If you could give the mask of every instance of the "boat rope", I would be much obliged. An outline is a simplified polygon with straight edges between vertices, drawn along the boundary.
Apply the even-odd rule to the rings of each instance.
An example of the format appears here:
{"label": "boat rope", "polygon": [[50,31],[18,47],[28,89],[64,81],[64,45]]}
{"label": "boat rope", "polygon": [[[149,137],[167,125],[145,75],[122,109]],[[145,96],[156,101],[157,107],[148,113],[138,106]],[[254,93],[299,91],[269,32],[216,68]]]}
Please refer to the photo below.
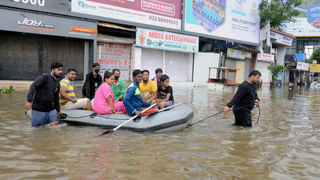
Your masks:
{"label": "boat rope", "polygon": [[258,123],[260,118],[261,112],[260,106],[258,105],[257,107],[259,111],[258,117],[256,123],[257,121],[257,125]]}
{"label": "boat rope", "polygon": [[[99,117],[107,119],[118,120],[128,120],[128,118],[116,118],[108,117],[101,115],[96,114],[98,113],[90,113],[92,114],[81,116],[71,116],[66,114],[66,117],[68,117],[76,119],[88,117],[92,118]],[[65,114],[64,112],[63,114]]]}
{"label": "boat rope", "polygon": [[[213,117],[223,113],[225,111],[221,111],[219,112],[218,112],[214,114],[210,115],[207,117],[193,123],[191,123],[187,126],[190,127],[201,122],[209,119]],[[261,114],[260,106],[257,106],[257,107],[259,110],[259,114],[257,120],[257,125]],[[244,107],[237,108],[238,110],[249,107],[247,106],[242,106]]]}
{"label": "boat rope", "polygon": [[191,122],[188,126],[190,127],[201,122],[213,117],[220,114],[224,112],[225,111],[221,111],[217,113],[211,115],[196,122],[192,123]]}

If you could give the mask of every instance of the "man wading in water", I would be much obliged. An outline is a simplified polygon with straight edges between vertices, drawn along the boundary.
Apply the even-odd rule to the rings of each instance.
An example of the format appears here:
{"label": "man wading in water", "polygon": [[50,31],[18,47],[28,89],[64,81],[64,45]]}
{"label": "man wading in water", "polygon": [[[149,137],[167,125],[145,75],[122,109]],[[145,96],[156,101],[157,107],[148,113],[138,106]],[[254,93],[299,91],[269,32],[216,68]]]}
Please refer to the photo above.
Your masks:
{"label": "man wading in water", "polygon": [[253,109],[254,105],[258,106],[260,101],[257,95],[256,90],[256,83],[260,82],[261,73],[256,70],[252,70],[254,71],[250,72],[248,80],[244,81],[239,87],[236,94],[235,95],[229,103],[225,106],[224,111],[225,112],[229,111],[233,105],[233,111],[235,118],[235,122],[233,125],[237,126],[252,127],[251,116],[251,110]]}

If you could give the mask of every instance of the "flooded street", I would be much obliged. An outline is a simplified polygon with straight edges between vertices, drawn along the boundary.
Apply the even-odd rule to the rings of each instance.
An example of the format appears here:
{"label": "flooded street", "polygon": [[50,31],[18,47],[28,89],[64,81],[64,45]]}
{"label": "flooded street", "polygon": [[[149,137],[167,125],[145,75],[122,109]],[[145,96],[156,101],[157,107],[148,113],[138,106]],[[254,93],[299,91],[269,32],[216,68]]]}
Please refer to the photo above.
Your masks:
{"label": "flooded street", "polygon": [[[256,121],[258,116],[258,108],[253,109],[253,128],[243,128],[230,126],[234,120],[232,112],[219,115],[185,130],[181,132],[142,134],[125,131],[118,131],[113,134],[98,138],[92,138],[105,130],[97,127],[73,126],[31,128],[31,121],[26,118],[24,112],[27,90],[17,90],[11,95],[0,95],[0,179],[72,179],[76,180],[83,179],[320,179],[320,110],[320,91],[303,88],[288,92],[287,90],[277,89],[270,90],[266,86],[258,92],[261,101],[261,114],[258,125]],[[211,114],[221,111],[226,103],[231,99],[233,92],[224,93],[203,88],[196,88],[174,87],[175,100],[192,106],[194,113],[193,121],[199,120]],[[79,90],[77,96],[81,95]]]}

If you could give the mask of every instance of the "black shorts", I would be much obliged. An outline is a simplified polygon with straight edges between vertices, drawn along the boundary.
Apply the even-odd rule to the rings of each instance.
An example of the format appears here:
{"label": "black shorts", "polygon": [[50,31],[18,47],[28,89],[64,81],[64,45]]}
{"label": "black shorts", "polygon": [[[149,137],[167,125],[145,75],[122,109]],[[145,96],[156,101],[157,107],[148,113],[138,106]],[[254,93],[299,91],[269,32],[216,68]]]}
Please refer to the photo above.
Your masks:
{"label": "black shorts", "polygon": [[235,116],[235,123],[234,125],[242,126],[247,127],[252,127],[251,114],[251,109],[247,108],[243,109],[234,111],[233,112]]}

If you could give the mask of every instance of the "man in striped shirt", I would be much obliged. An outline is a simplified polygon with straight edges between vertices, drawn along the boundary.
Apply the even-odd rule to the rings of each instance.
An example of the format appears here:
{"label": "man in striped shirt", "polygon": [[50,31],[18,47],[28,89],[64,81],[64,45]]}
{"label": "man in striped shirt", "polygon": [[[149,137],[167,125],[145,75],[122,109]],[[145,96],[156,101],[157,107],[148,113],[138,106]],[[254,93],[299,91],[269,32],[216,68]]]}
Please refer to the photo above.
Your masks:
{"label": "man in striped shirt", "polygon": [[82,108],[83,109],[92,110],[91,104],[89,99],[87,98],[83,98],[77,99],[74,91],[74,87],[72,83],[76,78],[77,71],[74,69],[68,69],[67,73],[64,79],[60,81],[60,97],[59,101],[60,103],[60,107],[63,109],[78,109]]}

